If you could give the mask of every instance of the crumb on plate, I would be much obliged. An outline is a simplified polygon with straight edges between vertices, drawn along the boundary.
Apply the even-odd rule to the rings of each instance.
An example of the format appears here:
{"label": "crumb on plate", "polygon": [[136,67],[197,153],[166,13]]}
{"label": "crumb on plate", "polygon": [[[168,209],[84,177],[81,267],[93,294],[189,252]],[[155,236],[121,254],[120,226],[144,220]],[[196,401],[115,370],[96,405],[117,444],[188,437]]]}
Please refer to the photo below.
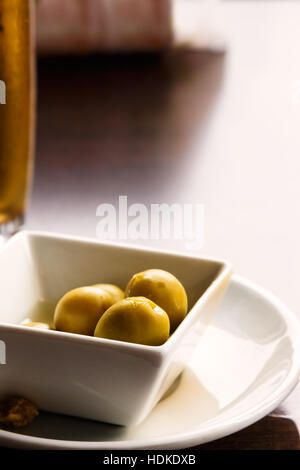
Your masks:
{"label": "crumb on plate", "polygon": [[0,400],[0,421],[5,427],[13,429],[20,428],[30,424],[39,413],[35,405],[26,399],[19,397],[8,397]]}

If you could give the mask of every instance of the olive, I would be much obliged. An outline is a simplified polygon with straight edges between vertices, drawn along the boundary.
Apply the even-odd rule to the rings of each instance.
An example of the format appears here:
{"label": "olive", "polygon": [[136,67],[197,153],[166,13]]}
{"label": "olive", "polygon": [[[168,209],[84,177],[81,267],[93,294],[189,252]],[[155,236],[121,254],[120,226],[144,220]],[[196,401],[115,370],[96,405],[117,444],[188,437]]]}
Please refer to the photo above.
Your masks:
{"label": "olive", "polygon": [[87,286],[74,289],[68,292],[61,298],[56,307],[54,315],[54,324],[56,329],[62,331],[87,335],[93,335],[96,324],[105,311],[113,304],[109,293],[103,289],[91,286]]}
{"label": "olive", "polygon": [[42,322],[30,322],[26,323],[23,323],[22,326],[32,327],[41,329],[45,329],[50,330],[51,328],[49,324]]}
{"label": "olive", "polygon": [[95,329],[94,336],[103,338],[147,345],[157,346],[162,344],[168,339],[169,335],[170,325],[168,316],[164,310],[152,301],[144,297],[132,297],[121,300],[110,307],[103,315],[100,319]]}
{"label": "olive", "polygon": [[150,299],[162,308],[169,316],[171,332],[173,332],[185,317],[187,313],[188,305],[186,292],[183,286],[175,276],[168,272],[160,269],[150,269],[136,274],[132,277],[127,286],[125,292],[125,297],[139,296],[143,296]]}
{"label": "olive", "polygon": [[97,284],[93,286],[96,287],[98,287],[105,290],[106,291],[111,295],[112,299],[112,303],[115,303],[125,297],[124,291],[117,286],[112,284]]}

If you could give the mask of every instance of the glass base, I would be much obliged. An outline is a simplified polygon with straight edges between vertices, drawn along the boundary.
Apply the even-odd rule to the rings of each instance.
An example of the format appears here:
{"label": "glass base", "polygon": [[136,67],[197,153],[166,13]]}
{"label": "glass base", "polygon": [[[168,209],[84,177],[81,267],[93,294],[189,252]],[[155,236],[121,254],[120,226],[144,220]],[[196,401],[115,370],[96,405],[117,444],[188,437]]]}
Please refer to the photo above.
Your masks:
{"label": "glass base", "polygon": [[21,215],[10,221],[3,224],[0,224],[0,247],[13,235],[16,233],[23,227],[24,223],[24,217],[25,216]]}

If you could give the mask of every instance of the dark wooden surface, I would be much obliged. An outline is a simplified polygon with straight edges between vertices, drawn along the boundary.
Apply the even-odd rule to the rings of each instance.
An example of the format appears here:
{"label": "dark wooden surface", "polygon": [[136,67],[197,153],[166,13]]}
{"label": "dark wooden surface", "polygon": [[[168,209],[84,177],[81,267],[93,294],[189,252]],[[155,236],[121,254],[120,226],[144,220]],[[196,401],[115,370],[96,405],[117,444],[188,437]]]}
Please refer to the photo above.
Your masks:
{"label": "dark wooden surface", "polygon": [[[129,202],[153,203],[158,202],[199,202],[205,204],[205,241],[203,252],[231,260],[237,271],[270,288],[298,314],[300,305],[298,296],[299,238],[298,202],[299,198],[299,135],[300,107],[292,104],[292,81],[300,78],[300,66],[296,45],[299,41],[299,29],[294,18],[299,10],[297,2],[265,2],[260,11],[257,1],[248,6],[234,5],[238,2],[231,2],[224,14],[228,29],[228,45],[226,54],[213,54],[196,51],[176,52],[164,55],[45,59],[39,62],[38,131],[35,181],[31,205],[27,220],[28,227],[89,236],[96,236],[96,206],[102,202],[116,203],[118,195],[128,195]],[[298,386],[277,411],[242,431],[198,449],[299,449],[300,393]],[[175,249],[184,247],[174,242]]]}

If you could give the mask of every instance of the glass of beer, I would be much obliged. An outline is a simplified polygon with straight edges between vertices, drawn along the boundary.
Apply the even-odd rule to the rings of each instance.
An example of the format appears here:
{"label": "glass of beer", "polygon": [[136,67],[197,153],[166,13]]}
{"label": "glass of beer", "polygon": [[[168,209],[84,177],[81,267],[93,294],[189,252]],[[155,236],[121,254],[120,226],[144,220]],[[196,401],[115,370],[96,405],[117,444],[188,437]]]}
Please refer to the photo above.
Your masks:
{"label": "glass of beer", "polygon": [[34,144],[35,112],[35,68],[33,26],[34,5],[32,0],[0,0],[0,238],[8,237],[19,229],[23,224],[32,176]]}

